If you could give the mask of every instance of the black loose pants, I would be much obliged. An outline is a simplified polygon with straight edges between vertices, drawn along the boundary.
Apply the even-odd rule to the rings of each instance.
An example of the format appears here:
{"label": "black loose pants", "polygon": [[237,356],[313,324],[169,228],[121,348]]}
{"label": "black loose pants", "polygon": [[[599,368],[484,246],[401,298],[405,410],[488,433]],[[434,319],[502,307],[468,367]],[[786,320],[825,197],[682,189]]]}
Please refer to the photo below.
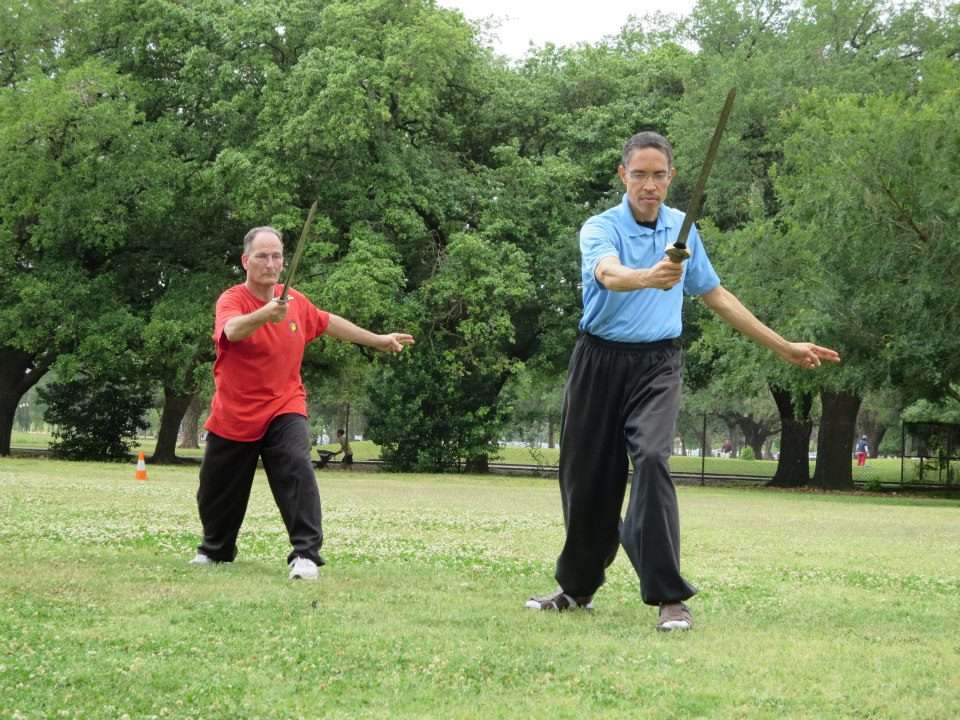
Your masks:
{"label": "black loose pants", "polygon": [[307,418],[298,414],[285,414],[277,417],[271,422],[263,439],[250,442],[239,442],[208,433],[197,496],[198,508],[203,530],[203,540],[198,550],[215,561],[232,561],[237,553],[237,537],[246,512],[258,459],[262,459],[269,485],[284,522],[293,549],[288,556],[288,563],[298,556],[308,558],[320,565],[324,564],[319,552],[323,538],[321,524],[321,504],[314,470],[310,458],[311,440]]}
{"label": "black loose pants", "polygon": [[[679,515],[675,490],[668,468],[680,399],[682,355],[674,340],[651,343],[617,343],[584,334],[579,337],[571,357],[563,407],[559,474],[566,539],[556,567],[556,578],[562,590],[573,596],[590,596],[605,582],[605,572],[622,544],[639,577],[642,601],[652,605],[682,601],[696,594],[696,589],[681,577],[679,569]],[[630,457],[634,464],[629,501],[622,522],[621,515]]]}

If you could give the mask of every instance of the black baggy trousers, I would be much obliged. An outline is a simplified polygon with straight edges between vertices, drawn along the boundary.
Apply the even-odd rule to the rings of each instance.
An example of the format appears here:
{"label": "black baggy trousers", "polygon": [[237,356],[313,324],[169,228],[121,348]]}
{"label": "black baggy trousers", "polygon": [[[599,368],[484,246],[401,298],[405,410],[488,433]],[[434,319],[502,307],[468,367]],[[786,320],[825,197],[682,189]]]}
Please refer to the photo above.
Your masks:
{"label": "black baggy trousers", "polygon": [[288,563],[298,556],[308,558],[322,566],[323,561],[319,554],[323,538],[321,524],[321,504],[314,470],[310,460],[311,440],[307,418],[298,414],[284,414],[274,418],[262,439],[250,442],[238,442],[208,433],[197,495],[198,508],[203,530],[203,540],[198,550],[212,559],[219,561],[232,561],[237,553],[237,537],[246,512],[258,459],[262,459],[269,485],[286,527],[293,550],[288,556]]}
{"label": "black baggy trousers", "polygon": [[[681,601],[693,596],[697,590],[681,577],[679,567],[680,531],[676,492],[667,467],[679,408],[683,356],[675,340],[647,343],[618,343],[583,334],[578,338],[570,363],[563,408],[559,474],[566,539],[556,567],[556,579],[563,590],[573,596],[591,596],[605,581],[605,573],[621,543],[638,575],[643,603],[654,605]],[[628,504],[621,522],[621,513],[629,469],[628,456],[634,463]]]}

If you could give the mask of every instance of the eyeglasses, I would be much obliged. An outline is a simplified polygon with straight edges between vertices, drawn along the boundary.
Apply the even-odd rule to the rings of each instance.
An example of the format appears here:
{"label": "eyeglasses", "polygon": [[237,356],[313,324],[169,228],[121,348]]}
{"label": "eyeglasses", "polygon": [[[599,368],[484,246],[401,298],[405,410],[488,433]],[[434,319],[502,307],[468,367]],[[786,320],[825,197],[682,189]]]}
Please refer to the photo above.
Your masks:
{"label": "eyeglasses", "polygon": [[631,171],[629,174],[630,179],[636,182],[645,183],[651,180],[658,185],[664,184],[668,181],[670,176],[668,172],[664,171],[660,171],[652,173],[641,172],[637,171]]}
{"label": "eyeglasses", "polygon": [[283,259],[283,253],[255,253],[250,257],[258,262],[265,263],[271,261],[279,263],[282,263]]}

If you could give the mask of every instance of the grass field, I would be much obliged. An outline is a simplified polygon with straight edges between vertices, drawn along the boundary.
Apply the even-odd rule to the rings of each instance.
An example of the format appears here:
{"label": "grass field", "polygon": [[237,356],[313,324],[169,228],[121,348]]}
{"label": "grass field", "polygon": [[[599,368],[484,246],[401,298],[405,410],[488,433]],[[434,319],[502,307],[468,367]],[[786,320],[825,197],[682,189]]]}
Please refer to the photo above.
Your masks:
{"label": "grass field", "polygon": [[289,582],[285,573],[286,538],[266,484],[258,475],[235,564],[211,569],[187,566],[197,540],[196,467],[149,467],[149,481],[136,483],[132,466],[0,458],[0,718],[951,718],[960,716],[960,563],[957,501],[736,489],[680,488],[685,573],[702,591],[692,602],[698,627],[688,634],[661,635],[653,631],[654,611],[640,603],[632,570],[621,552],[591,614],[541,615],[520,607],[527,595],[552,589],[552,565],[563,538],[555,480],[321,472],[318,476],[324,501],[327,564],[318,583]]}

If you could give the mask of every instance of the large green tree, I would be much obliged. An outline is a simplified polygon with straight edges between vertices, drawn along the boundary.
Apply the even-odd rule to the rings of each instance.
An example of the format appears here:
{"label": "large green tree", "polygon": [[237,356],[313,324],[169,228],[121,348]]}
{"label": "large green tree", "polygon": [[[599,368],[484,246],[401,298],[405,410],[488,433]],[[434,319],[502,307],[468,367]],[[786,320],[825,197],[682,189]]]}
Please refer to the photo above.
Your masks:
{"label": "large green tree", "polygon": [[[0,241],[12,263],[0,340],[6,358],[1,394],[4,406],[47,371],[56,359],[79,345],[82,321],[114,306],[147,320],[155,303],[199,268],[212,275],[211,284],[225,285],[236,250],[226,249],[228,235],[236,248],[242,225],[228,214],[208,168],[220,146],[231,139],[249,137],[253,121],[241,99],[257,96],[255,73],[229,67],[231,56],[242,55],[241,44],[231,42],[232,3],[134,2],[108,0],[95,4],[68,2],[22,4],[4,28],[17,41],[3,47],[11,64],[2,98],[3,208],[0,223]],[[151,335],[136,343],[142,352],[165,352],[176,337],[188,338],[181,327],[160,343],[155,328],[176,322],[167,302],[156,322],[143,325]],[[188,326],[198,314],[211,312],[206,292],[180,296],[178,319]],[[166,387],[168,397],[183,389]],[[158,355],[155,367],[170,359]],[[255,63],[256,52],[243,55]]]}
{"label": "large green tree", "polygon": [[[880,387],[885,379],[858,364],[856,332],[836,333],[835,317],[851,315],[839,299],[864,281],[836,271],[846,245],[846,227],[825,227],[812,219],[819,212],[830,212],[833,181],[812,173],[806,179],[819,201],[815,212],[802,191],[788,195],[774,183],[792,141],[802,142],[811,155],[840,159],[839,148],[806,141],[796,110],[812,94],[823,102],[845,95],[863,99],[892,92],[908,95],[916,92],[924,59],[951,45],[956,52],[956,11],[910,3],[897,5],[872,0],[843,4],[812,2],[802,4],[768,1],[703,0],[694,12],[689,28],[701,46],[684,98],[684,110],[677,114],[672,133],[681,138],[677,155],[681,169],[702,153],[711,132],[712,115],[703,121],[703,108],[717,104],[728,86],[738,87],[738,100],[708,192],[706,208],[719,232],[711,244],[723,280],[781,334],[834,345],[849,359],[844,371],[831,370],[813,378],[775,367],[775,360],[739,343],[727,344],[727,351],[747,352],[730,363],[747,384],[765,378],[771,383],[783,414],[792,407],[800,416],[782,415],[783,427],[806,433],[803,408],[810,406],[809,393],[822,393],[825,423],[820,431],[816,483],[836,487],[850,485],[849,453],[860,396],[870,387]],[[781,454],[781,469],[805,467],[805,450],[800,442],[789,442]],[[802,230],[793,219],[795,205],[812,209]],[[872,142],[873,132],[869,123],[850,131],[864,142]],[[889,313],[889,300],[874,296]],[[847,175],[845,192],[855,189]]]}
{"label": "large green tree", "polygon": [[99,327],[96,319],[135,305],[152,284],[139,273],[137,255],[127,243],[159,223],[173,205],[178,169],[168,162],[168,135],[166,127],[146,124],[138,103],[140,88],[104,61],[91,59],[76,67],[51,76],[36,73],[0,90],[0,282],[3,288],[0,306],[0,453],[8,453],[13,412],[20,397],[52,367],[58,358],[76,348],[86,335],[111,332],[111,324]]}
{"label": "large green tree", "polygon": [[[960,292],[952,278],[960,256],[955,230],[960,219],[951,180],[960,169],[960,156],[956,151],[960,138],[954,124],[942,121],[960,108],[960,69],[954,61],[933,57],[924,63],[922,80],[913,92],[825,98],[813,94],[796,112],[797,131],[786,147],[787,157],[778,185],[798,224],[796,232],[809,237],[834,237],[835,243],[819,243],[818,265],[829,269],[830,287],[824,298],[830,307],[828,333],[846,346],[847,363],[835,390],[824,396],[824,435],[830,423],[837,423],[838,451],[821,442],[818,452],[818,484],[829,486],[843,484],[834,473],[846,469],[862,393],[892,384],[908,397],[956,397],[960,366],[958,360]],[[827,467],[820,472],[819,454],[836,455],[836,472]]]}

